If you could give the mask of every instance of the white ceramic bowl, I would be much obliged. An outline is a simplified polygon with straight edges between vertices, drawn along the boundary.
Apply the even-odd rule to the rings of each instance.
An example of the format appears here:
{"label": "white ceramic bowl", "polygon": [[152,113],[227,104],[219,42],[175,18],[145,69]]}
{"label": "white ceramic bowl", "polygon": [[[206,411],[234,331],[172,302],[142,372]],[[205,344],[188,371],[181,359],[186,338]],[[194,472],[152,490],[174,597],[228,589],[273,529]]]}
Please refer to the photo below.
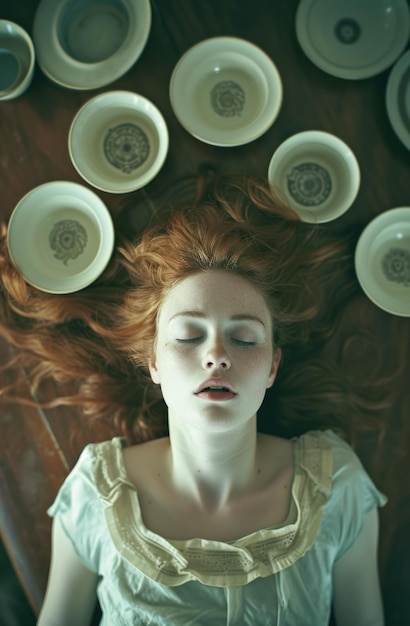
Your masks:
{"label": "white ceramic bowl", "polygon": [[39,65],[45,74],[53,81],[67,88],[82,90],[96,89],[112,82],[127,72],[140,56],[148,39],[151,25],[151,8],[149,0],[41,0],[36,12],[33,27],[33,37]]}
{"label": "white ceramic bowl", "polygon": [[357,244],[355,254],[355,267],[358,280],[363,290],[372,302],[387,312],[400,316],[410,317],[410,207],[397,207],[389,210],[379,215],[369,223],[362,233]]}
{"label": "white ceramic bowl", "polygon": [[388,116],[392,126],[397,135],[406,147],[410,150],[410,50],[408,50],[399,59],[390,72],[387,84],[386,93],[386,104]]}
{"label": "white ceramic bowl", "polygon": [[322,70],[337,77],[347,79],[364,79],[382,72],[392,64],[404,50],[408,42],[410,27],[409,8],[405,0],[301,0],[296,11],[296,34],[301,47],[309,59]]}
{"label": "white ceramic bowl", "polygon": [[34,71],[35,59],[35,50],[31,39],[27,32],[21,27],[13,22],[6,20],[0,20],[0,101],[13,99],[24,93],[31,83]]}
{"label": "white ceramic bowl", "polygon": [[278,115],[282,101],[282,83],[277,69],[272,60],[259,48],[250,42],[235,37],[216,37],[200,42],[187,51],[181,58],[175,67],[170,82],[170,100],[175,114],[182,126],[192,135],[203,142],[218,146],[237,146],[253,141],[269,129]]}
{"label": "white ceramic bowl", "polygon": [[358,163],[351,149],[340,139],[332,134],[320,131],[305,131],[289,137],[276,149],[269,164],[268,177],[271,186],[281,191],[288,203],[299,215],[303,221],[313,223],[327,222],[335,219],[347,211],[356,198],[360,185],[360,171]]}
{"label": "white ceramic bowl", "polygon": [[83,186],[76,183],[63,181],[54,181],[35,188],[23,197],[16,206],[11,216],[8,227],[8,246],[11,258],[28,283],[42,291],[58,294],[70,293],[82,289],[95,281],[105,268],[112,254],[114,243],[114,230],[111,217],[104,203],[94,192]]}
{"label": "white ceramic bowl", "polygon": [[114,193],[126,193],[142,188],[156,176],[163,164],[167,155],[169,142],[167,126],[162,115],[155,105],[141,95],[123,91],[114,91],[101,94],[88,101],[77,113],[70,127],[68,143],[70,157],[74,166],[80,175],[90,184],[103,191]]}

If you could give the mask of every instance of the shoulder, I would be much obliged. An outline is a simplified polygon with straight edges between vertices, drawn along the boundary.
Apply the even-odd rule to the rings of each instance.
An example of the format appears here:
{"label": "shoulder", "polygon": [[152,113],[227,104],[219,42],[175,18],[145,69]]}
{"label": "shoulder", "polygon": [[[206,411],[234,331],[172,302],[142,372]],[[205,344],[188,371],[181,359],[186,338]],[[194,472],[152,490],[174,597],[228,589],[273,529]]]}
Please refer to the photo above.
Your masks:
{"label": "shoulder", "polygon": [[377,506],[383,506],[385,499],[378,490],[367,472],[358,456],[349,444],[330,431],[327,431],[327,436],[332,449],[333,465],[332,488],[333,495],[336,503],[340,500],[346,503],[347,511],[351,507],[352,514],[355,510],[364,514]]}
{"label": "shoulder", "polygon": [[306,433],[306,437],[312,446],[318,445],[323,450],[327,448],[330,453],[331,463],[331,478],[330,491],[324,509],[324,514],[322,528],[326,528],[327,536],[333,536],[338,549],[337,558],[341,557],[353,544],[361,532],[366,515],[378,507],[384,506],[387,500],[383,494],[378,490],[373,481],[364,468],[358,456],[349,444],[332,431]]}
{"label": "shoulder", "polygon": [[113,439],[97,443],[90,443],[84,447],[80,454],[76,463],[73,468],[71,474],[88,468],[90,469],[96,466],[116,457],[121,451],[127,445],[125,439],[118,437],[114,437]]}
{"label": "shoulder", "polygon": [[327,503],[326,507],[328,511],[333,509],[338,510],[344,507],[345,514],[355,513],[359,516],[368,512],[375,507],[384,505],[386,501],[385,495],[381,494],[364,468],[358,456],[349,444],[331,430],[324,431],[312,431],[305,434],[295,440],[296,471],[300,471],[309,477],[310,482],[316,483],[315,490],[319,489],[326,494]]}
{"label": "shoulder", "polygon": [[331,449],[333,461],[333,474],[335,475],[339,472],[349,470],[353,472],[359,472],[364,471],[363,465],[353,448],[341,437],[331,430],[327,430],[320,433],[322,438]]}
{"label": "shoulder", "polygon": [[313,459],[317,462],[322,461],[326,458],[330,460],[332,479],[333,481],[339,477],[364,471],[362,464],[356,453],[350,445],[333,431],[329,430],[323,431],[309,431],[300,437],[293,440],[301,458],[306,460],[306,458]]}
{"label": "shoulder", "polygon": [[120,478],[120,471],[117,465],[117,459],[121,453],[122,440],[116,439],[111,441],[95,444],[90,444],[84,448],[76,464],[60,488],[52,506],[48,510],[48,514],[58,519],[60,525],[81,562],[91,571],[99,571],[100,556],[103,546],[107,544],[107,526],[105,520],[104,509],[110,496],[115,490],[115,484]]}
{"label": "shoulder", "polygon": [[277,458],[286,463],[292,462],[293,450],[293,444],[292,440],[287,439],[267,434],[258,433],[258,443],[259,449],[262,455],[265,455],[271,458]]}
{"label": "shoulder", "polygon": [[283,472],[289,473],[290,471],[293,475],[294,467],[294,459],[293,444],[291,440],[286,439],[270,435],[259,434],[258,439],[261,463],[265,468],[266,475],[269,475],[268,467],[274,476]]}
{"label": "shoulder", "polygon": [[169,437],[165,437],[156,439],[129,446],[125,445],[122,446],[122,455],[124,459],[133,459],[137,460],[141,459],[145,460],[152,457],[156,459],[162,456],[169,447]]}
{"label": "shoulder", "polygon": [[366,495],[366,492],[370,494],[372,499],[379,501],[385,498],[379,498],[379,493],[355,451],[349,444],[334,432],[330,430],[324,431],[310,431],[296,440],[300,456],[305,460],[309,458],[311,464],[318,463],[326,457],[329,457],[330,465],[332,491],[339,491],[348,489],[351,494],[360,493]]}
{"label": "shoulder", "polygon": [[385,497],[379,497],[380,493],[376,488],[371,478],[364,467],[359,457],[352,447],[344,440],[332,431],[328,430],[320,434],[323,441],[328,445],[331,452],[332,460],[332,481],[333,489],[348,489],[349,493],[359,495],[365,499],[369,496],[372,502],[376,502],[380,506]]}
{"label": "shoulder", "polygon": [[142,489],[150,477],[159,477],[163,473],[165,456],[169,448],[169,437],[162,438],[123,448],[122,451],[122,461],[125,473],[132,483],[138,489]]}
{"label": "shoulder", "polygon": [[340,559],[354,543],[361,532],[367,513],[384,504],[386,499],[378,490],[364,468],[359,458],[350,445],[332,431],[310,431],[297,438],[293,439],[295,456],[295,475],[293,487],[293,494],[298,504],[298,508],[301,512],[300,534],[312,537],[316,548],[314,552],[316,558],[326,567],[323,560],[330,551],[332,561]]}
{"label": "shoulder", "polygon": [[54,503],[49,510],[49,514],[53,515],[58,511],[66,510],[73,506],[74,501],[78,504],[83,501],[90,507],[92,502],[98,499],[100,492],[109,491],[113,484],[117,480],[120,469],[121,450],[125,443],[119,437],[109,441],[93,444],[88,444],[81,453],[77,461],[60,488]]}
{"label": "shoulder", "polygon": [[329,430],[322,431],[316,430],[307,432],[299,437],[294,438],[290,440],[269,435],[259,435],[264,455],[279,464],[288,466],[294,464],[296,473],[303,472],[316,482],[319,481],[333,487],[348,483],[358,477],[369,478],[357,454],[349,444],[333,431]]}

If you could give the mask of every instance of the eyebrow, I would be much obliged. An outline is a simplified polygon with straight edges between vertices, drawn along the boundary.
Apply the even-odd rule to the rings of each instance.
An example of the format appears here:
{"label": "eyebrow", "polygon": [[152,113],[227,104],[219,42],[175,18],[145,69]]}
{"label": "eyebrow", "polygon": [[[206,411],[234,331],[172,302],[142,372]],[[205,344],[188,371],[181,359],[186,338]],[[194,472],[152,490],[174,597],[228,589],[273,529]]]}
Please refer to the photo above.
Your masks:
{"label": "eyebrow", "polygon": [[[257,316],[250,314],[235,314],[230,317],[230,321],[253,321],[258,323],[265,328],[266,326],[264,322]],[[182,311],[175,314],[168,320],[170,321],[179,317],[190,317],[204,319],[207,317],[206,314],[201,311],[195,310],[189,310],[185,311]]]}

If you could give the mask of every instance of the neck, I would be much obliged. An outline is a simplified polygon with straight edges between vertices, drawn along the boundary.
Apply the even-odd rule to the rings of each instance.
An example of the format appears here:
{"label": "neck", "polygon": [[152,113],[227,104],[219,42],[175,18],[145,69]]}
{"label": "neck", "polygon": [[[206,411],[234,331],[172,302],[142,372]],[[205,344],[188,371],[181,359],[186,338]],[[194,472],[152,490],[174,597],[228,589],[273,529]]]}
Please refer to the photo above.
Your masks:
{"label": "neck", "polygon": [[168,459],[169,474],[173,487],[200,507],[208,511],[220,509],[228,505],[230,501],[244,493],[254,484],[257,473],[257,434],[255,417],[238,429],[228,429],[222,432],[205,432],[199,429],[189,427],[186,423],[174,423],[171,417],[169,421],[170,443]]}

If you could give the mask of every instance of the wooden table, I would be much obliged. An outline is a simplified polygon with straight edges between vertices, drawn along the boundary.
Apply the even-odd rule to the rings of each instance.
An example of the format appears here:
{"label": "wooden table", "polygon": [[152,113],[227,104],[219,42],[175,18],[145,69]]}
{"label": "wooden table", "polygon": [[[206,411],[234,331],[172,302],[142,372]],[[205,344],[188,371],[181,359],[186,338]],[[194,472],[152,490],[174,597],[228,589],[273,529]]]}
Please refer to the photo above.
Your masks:
{"label": "wooden table", "polygon": [[[389,208],[410,205],[410,154],[395,135],[388,121],[385,104],[385,89],[388,71],[367,80],[347,81],[325,74],[305,57],[296,39],[294,22],[297,0],[152,0],[153,20],[149,40],[141,57],[126,75],[103,89],[87,92],[67,90],[54,84],[37,67],[31,88],[20,99],[0,103],[0,219],[7,220],[19,199],[35,186],[53,180],[82,182],[70,162],[67,149],[67,135],[72,118],[80,106],[96,93],[116,89],[132,90],[146,96],[159,107],[166,119],[170,135],[170,150],[164,168],[147,188],[124,197],[99,193],[114,215],[125,203],[136,204],[148,194],[160,192],[182,176],[195,174],[199,165],[205,162],[222,165],[227,170],[265,176],[272,152],[285,138],[299,131],[314,129],[332,132],[348,143],[359,160],[362,179],[360,191],[354,205],[345,215],[325,226],[329,231],[340,236],[351,235],[356,241],[368,221]],[[86,443],[111,437],[111,429],[90,430],[76,411],[65,409],[42,411],[14,406],[0,407],[0,533],[35,612],[40,608],[48,574],[50,525],[46,512],[60,485]],[[206,37],[232,35],[247,39],[259,46],[274,60],[283,80],[284,98],[281,111],[273,126],[258,140],[238,148],[217,148],[197,141],[181,127],[171,109],[168,94],[169,80],[175,63],[189,47]],[[357,286],[341,317],[340,337],[351,325],[373,331],[382,359],[382,366],[389,383],[391,406],[382,413],[387,433],[381,444],[371,438],[360,441],[358,449],[363,462],[377,484],[390,498],[381,515],[380,565],[387,624],[402,626],[410,623],[408,592],[410,585],[410,384],[410,320],[389,315],[372,304]],[[18,22],[30,32],[38,0],[1,0],[0,17]],[[363,361],[358,374],[365,379],[373,374],[374,363]],[[1,359],[5,358],[7,346],[1,343]],[[1,384],[7,379],[7,373],[2,373]],[[58,391],[50,387],[50,398]],[[133,221],[139,217],[130,211]]]}

